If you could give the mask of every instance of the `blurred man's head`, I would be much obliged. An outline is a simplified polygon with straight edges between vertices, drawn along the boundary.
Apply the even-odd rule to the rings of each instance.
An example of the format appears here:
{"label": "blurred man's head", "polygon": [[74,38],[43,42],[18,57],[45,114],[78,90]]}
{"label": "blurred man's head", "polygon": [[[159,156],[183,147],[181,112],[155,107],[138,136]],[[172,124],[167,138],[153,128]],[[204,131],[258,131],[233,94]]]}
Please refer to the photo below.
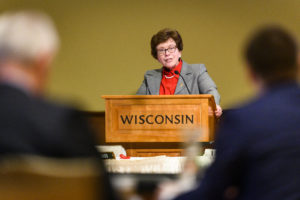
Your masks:
{"label": "blurred man's head", "polygon": [[0,80],[5,81],[22,84],[28,89],[35,93],[40,93],[43,89],[48,72],[48,68],[52,60],[59,45],[59,39],[54,25],[49,17],[42,13],[34,12],[18,12],[16,13],[5,13],[0,16]]}
{"label": "blurred man's head", "polygon": [[279,82],[289,80],[297,80],[298,68],[297,59],[298,49],[297,44],[293,37],[285,30],[278,26],[269,26],[261,29],[252,36],[246,46],[245,51],[245,58],[250,69],[250,70],[257,80],[258,79],[266,86]]}

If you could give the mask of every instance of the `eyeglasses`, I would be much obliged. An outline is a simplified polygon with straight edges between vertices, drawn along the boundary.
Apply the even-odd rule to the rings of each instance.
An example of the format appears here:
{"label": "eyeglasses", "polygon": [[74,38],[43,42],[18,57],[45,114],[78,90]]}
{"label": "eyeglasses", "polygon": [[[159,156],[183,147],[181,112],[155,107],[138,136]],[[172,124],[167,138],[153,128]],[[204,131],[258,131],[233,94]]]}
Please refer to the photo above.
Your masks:
{"label": "eyeglasses", "polygon": [[167,52],[172,53],[174,53],[177,47],[175,45],[174,47],[170,47],[166,49],[158,49],[157,52],[159,55],[163,55]]}

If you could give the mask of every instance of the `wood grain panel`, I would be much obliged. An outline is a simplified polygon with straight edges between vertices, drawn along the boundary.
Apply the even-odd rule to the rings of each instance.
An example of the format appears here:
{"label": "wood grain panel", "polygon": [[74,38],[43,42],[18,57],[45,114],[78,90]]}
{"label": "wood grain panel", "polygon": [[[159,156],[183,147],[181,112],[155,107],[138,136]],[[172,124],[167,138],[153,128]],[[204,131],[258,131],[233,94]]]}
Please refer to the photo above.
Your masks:
{"label": "wood grain panel", "polygon": [[213,115],[209,116],[209,109],[215,110],[215,103],[212,95],[123,95],[116,95],[112,96],[103,96],[106,102],[106,110],[105,114],[106,118],[106,129],[105,140],[107,143],[118,142],[183,142],[184,138],[181,136],[185,132],[197,128],[201,128],[202,134],[196,140],[200,142],[208,142],[214,140],[215,122],[215,118]]}

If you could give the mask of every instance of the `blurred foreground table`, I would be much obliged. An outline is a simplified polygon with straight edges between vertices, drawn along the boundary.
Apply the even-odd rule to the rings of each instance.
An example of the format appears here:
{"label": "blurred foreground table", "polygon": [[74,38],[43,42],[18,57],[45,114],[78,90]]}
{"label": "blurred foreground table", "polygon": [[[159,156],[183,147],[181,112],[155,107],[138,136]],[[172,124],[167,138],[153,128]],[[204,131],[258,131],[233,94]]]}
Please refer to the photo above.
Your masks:
{"label": "blurred foreground table", "polygon": [[[181,179],[183,174],[186,173],[187,168],[186,165],[189,158],[185,157],[177,157],[159,156],[154,157],[132,157],[129,159],[111,159],[105,160],[106,167],[110,174],[112,178],[112,182],[114,186],[121,196],[122,200],[153,200],[157,199],[157,189],[160,184],[170,182],[177,182]],[[193,162],[202,170],[206,168],[213,162],[214,158],[214,150],[206,150],[203,156],[198,156],[193,159],[188,161]],[[191,181],[194,181],[196,178],[196,171]]]}

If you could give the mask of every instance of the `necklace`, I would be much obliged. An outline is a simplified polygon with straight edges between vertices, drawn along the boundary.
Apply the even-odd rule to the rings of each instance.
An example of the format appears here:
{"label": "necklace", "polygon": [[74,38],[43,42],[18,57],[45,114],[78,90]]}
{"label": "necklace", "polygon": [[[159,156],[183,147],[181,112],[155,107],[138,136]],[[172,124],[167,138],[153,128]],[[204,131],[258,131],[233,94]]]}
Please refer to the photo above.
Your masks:
{"label": "necklace", "polygon": [[176,75],[173,75],[169,77],[166,75],[164,75],[166,79],[170,79],[174,77]]}

